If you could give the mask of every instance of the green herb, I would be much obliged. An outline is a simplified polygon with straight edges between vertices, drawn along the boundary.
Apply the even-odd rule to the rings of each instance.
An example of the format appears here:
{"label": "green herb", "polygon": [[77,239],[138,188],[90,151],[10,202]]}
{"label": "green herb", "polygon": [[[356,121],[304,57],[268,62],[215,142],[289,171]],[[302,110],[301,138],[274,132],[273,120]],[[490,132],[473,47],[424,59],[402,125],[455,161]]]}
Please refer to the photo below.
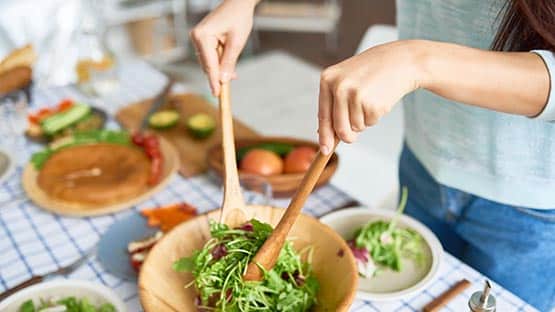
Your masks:
{"label": "green herb", "polygon": [[[408,192],[405,186],[402,191],[402,196],[396,216],[391,222],[383,221],[370,222],[355,232],[354,245],[356,250],[353,250],[358,261],[367,265],[371,260],[379,267],[389,268],[398,272],[402,270],[403,264],[402,259],[411,259],[420,264],[424,256],[423,251],[423,239],[418,233],[411,229],[396,227],[398,216],[402,214],[406,205]],[[365,259],[364,252],[368,252],[371,259]],[[362,271],[361,274],[365,275]]]}
{"label": "green herb", "polygon": [[32,300],[27,300],[20,306],[19,311],[20,312],[34,312],[36,311],[35,306]]}
{"label": "green herb", "polygon": [[34,153],[31,157],[31,162],[37,170],[40,170],[44,164],[53,154],[62,149],[73,146],[88,144],[101,143],[99,142],[125,145],[129,145],[131,141],[127,132],[107,130],[90,130],[92,131],[77,132],[72,135],[54,142],[52,145],[41,151]]}
{"label": "green herb", "polygon": [[118,312],[113,305],[109,303],[105,303],[96,308],[96,306],[90,303],[87,298],[78,299],[74,297],[67,297],[57,301],[40,299],[40,304],[36,308],[32,300],[28,300],[21,305],[18,311],[21,312],[39,312],[45,309],[55,307],[60,307],[62,306],[66,308],[66,312]]}
{"label": "green herb", "polygon": [[[287,241],[279,256],[277,263],[271,271],[264,271],[263,281],[244,281],[243,276],[251,260],[273,230],[271,226],[253,219],[243,227],[236,229],[214,222],[210,223],[211,238],[202,249],[195,251],[191,257],[178,260],[173,265],[174,270],[181,272],[193,272],[194,280],[187,287],[195,286],[199,294],[197,305],[201,308],[218,311],[272,311],[295,312],[308,311],[316,302],[316,297],[319,287],[318,282],[314,276],[310,265],[311,249],[307,248],[299,252],[295,251],[291,242]],[[307,258],[307,262],[302,261],[303,254]]]}

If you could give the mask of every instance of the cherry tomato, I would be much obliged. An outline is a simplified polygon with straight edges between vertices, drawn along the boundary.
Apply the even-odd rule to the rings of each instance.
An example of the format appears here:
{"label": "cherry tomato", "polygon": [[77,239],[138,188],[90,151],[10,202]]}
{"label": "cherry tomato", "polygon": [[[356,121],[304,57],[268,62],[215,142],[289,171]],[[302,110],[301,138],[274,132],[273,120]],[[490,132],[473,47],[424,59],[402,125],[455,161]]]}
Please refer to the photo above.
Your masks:
{"label": "cherry tomato", "polygon": [[143,146],[144,142],[144,136],[139,132],[137,132],[132,135],[132,140],[133,144],[137,145],[138,146]]}
{"label": "cherry tomato", "polygon": [[148,157],[152,159],[155,158],[161,158],[161,153],[159,149],[160,148],[154,147],[150,147],[152,148],[146,147],[145,146],[145,151]]}
{"label": "cherry tomato", "polygon": [[162,162],[162,158],[161,158],[156,157],[151,160],[151,169],[150,176],[148,182],[149,185],[156,185],[159,181],[162,171],[162,167],[163,163]]}
{"label": "cherry tomato", "polygon": [[153,135],[147,135],[146,137],[145,135],[144,144],[145,148],[149,149],[152,148],[158,148],[159,146],[159,142],[157,137]]}

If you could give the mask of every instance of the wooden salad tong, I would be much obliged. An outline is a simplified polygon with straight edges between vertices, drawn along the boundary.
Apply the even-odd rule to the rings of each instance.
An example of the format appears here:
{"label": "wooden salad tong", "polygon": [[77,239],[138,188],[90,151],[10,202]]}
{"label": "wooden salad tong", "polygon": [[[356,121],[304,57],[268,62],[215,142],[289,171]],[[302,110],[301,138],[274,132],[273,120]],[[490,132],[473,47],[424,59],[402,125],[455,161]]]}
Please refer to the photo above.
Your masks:
{"label": "wooden salad tong", "polygon": [[305,175],[284,214],[276,227],[259,250],[249,265],[244,276],[244,280],[260,280],[263,278],[261,267],[268,271],[273,268],[284,245],[289,232],[300,214],[305,202],[315,186],[326,165],[333,154],[339,141],[336,136],[333,148],[327,156],[319,151]]}

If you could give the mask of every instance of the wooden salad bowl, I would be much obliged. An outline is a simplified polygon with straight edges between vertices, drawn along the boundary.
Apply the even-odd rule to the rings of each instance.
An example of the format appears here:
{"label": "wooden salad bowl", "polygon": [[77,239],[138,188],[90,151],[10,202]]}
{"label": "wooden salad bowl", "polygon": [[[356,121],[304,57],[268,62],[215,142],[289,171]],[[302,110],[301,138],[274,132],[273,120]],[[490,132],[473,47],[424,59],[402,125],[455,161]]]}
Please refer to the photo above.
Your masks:
{"label": "wooden salad bowl", "polygon": [[[306,173],[302,173],[294,173],[265,176],[260,176],[271,185],[274,197],[290,197],[295,191]],[[236,151],[243,147],[254,145],[261,143],[288,143],[295,147],[304,146],[312,147],[316,150],[320,148],[316,142],[288,137],[262,137],[250,139],[239,139],[235,141],[236,147]],[[221,148],[221,143],[218,143],[209,149],[207,156],[207,162],[209,169],[216,173],[221,178],[223,174],[223,152]],[[316,185],[317,188],[328,183],[331,178],[337,169],[339,161],[338,155],[334,152],[328,163],[321,175]],[[239,175],[247,175],[239,169]]]}
{"label": "wooden salad bowl", "polygon": [[[194,312],[198,311],[194,303],[197,293],[194,287],[184,288],[193,279],[191,273],[179,273],[172,270],[172,263],[182,257],[191,256],[194,250],[201,249],[210,236],[208,219],[218,220],[221,210],[216,210],[204,215],[201,215],[178,226],[164,236],[150,252],[140,271],[138,285],[141,304],[146,312],[163,312],[167,311]],[[290,232],[289,237],[294,240],[294,247],[299,250],[306,246],[313,246],[312,266],[316,277],[321,285],[317,297],[318,303],[311,311],[347,311],[355,296],[358,276],[355,260],[350,251],[345,241],[335,232],[331,228],[312,217],[302,214],[298,219]],[[281,218],[284,209],[266,206],[248,206],[244,209],[251,211],[254,218],[275,226]]]}
{"label": "wooden salad bowl", "polygon": [[157,192],[161,190],[166,186],[173,174],[177,171],[179,164],[177,153],[172,145],[165,139],[159,137],[160,150],[163,156],[164,162],[163,168],[160,180],[156,185],[150,187],[140,194],[132,198],[106,205],[89,205],[78,202],[63,201],[52,197],[39,186],[38,179],[39,173],[31,163],[28,163],[24,169],[22,177],[22,185],[29,198],[38,206],[44,209],[57,214],[76,217],[82,217],[102,215],[117,212],[131,207],[149,198]]}

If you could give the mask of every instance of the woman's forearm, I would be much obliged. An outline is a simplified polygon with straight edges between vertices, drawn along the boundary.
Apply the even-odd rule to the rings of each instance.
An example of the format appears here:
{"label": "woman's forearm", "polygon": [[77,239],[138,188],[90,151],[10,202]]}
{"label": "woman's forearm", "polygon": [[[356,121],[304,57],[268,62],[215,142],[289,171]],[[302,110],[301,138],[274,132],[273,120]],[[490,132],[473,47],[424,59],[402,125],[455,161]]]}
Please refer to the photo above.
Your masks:
{"label": "woman's forearm", "polygon": [[417,41],[415,49],[415,59],[419,68],[419,86],[443,97],[456,101],[497,111],[528,116],[538,115],[543,109],[547,101],[550,88],[550,78],[549,73],[541,57],[534,53],[522,52],[498,52],[481,50],[453,44],[428,41]]}

